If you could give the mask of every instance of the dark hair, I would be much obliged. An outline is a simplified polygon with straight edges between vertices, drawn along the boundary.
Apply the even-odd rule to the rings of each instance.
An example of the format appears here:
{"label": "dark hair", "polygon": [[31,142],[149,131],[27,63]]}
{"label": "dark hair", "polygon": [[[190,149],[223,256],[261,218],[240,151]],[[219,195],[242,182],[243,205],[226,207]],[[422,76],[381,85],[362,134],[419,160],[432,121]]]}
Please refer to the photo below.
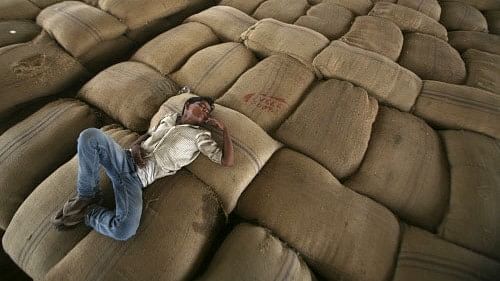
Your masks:
{"label": "dark hair", "polygon": [[186,101],[184,104],[184,105],[181,116],[182,115],[184,114],[184,110],[187,104],[188,105],[198,102],[203,101],[207,102],[210,106],[210,112],[213,111],[214,107],[214,101],[211,97],[203,96],[199,96],[195,97],[192,97],[186,100]]}

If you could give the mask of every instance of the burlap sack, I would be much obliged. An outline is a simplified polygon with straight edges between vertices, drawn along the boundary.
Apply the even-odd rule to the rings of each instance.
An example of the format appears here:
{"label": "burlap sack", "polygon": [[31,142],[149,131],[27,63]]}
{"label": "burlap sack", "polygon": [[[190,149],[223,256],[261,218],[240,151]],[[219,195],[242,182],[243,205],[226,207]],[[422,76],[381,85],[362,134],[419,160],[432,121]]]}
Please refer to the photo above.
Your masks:
{"label": "burlap sack", "polygon": [[136,47],[136,44],[127,37],[125,36],[120,36],[118,38],[101,42],[96,46],[86,53],[78,58],[81,64],[85,66],[88,70],[94,73],[98,73],[99,72],[108,66],[122,61],[130,56],[132,52]]}
{"label": "burlap sack", "polygon": [[259,5],[259,6],[255,11],[252,16],[257,19],[272,18],[285,23],[291,23],[295,22],[298,18],[306,13],[310,6],[307,0],[267,0]]}
{"label": "burlap sack", "polygon": [[236,226],[227,237],[216,253],[207,270],[198,280],[211,280],[215,281],[228,280],[253,281],[256,280],[278,280],[301,281],[312,281],[316,279],[305,263],[295,252],[274,236],[266,229],[248,224],[244,223]]}
{"label": "burlap sack", "polygon": [[9,129],[0,136],[0,192],[5,195],[0,197],[0,228],[6,229],[14,213],[24,200],[38,184],[63,163],[69,160],[76,151],[76,140],[80,132],[86,128],[96,126],[97,121],[95,116],[88,106],[80,102],[68,99],[56,101],[47,105],[31,116]]}
{"label": "burlap sack", "polygon": [[80,2],[74,1],[66,1],[53,5],[41,11],[37,18],[37,23],[45,29],[50,34],[70,53],[75,57],[81,56],[103,41],[114,39],[121,35],[126,31],[127,27],[117,19],[110,15],[96,8]]}
{"label": "burlap sack", "polygon": [[243,73],[258,62],[253,53],[240,43],[228,42],[208,47],[196,53],[176,72],[170,76],[178,85],[182,86],[186,85],[190,87],[193,92],[202,96],[210,96],[216,98],[222,95],[238,78]]}
{"label": "burlap sack", "polygon": [[223,0],[219,2],[219,5],[224,6],[230,6],[235,8],[249,15],[253,14],[253,12],[257,9],[259,5],[268,0]]}
{"label": "burlap sack", "polygon": [[426,280],[433,281],[447,281],[468,280],[481,281],[479,280],[492,281],[497,280],[500,275],[500,265],[498,262],[456,245],[448,242],[437,237],[416,227],[406,226],[394,278],[395,281],[420,281],[424,275]]}
{"label": "burlap sack", "polygon": [[350,45],[378,53],[394,61],[398,59],[403,46],[403,35],[398,26],[391,21],[380,17],[372,16],[358,16],[354,21],[348,33],[345,34],[340,40]]}
{"label": "burlap sack", "polygon": [[41,30],[39,26],[32,21],[24,20],[11,20],[7,21],[0,21],[0,48],[8,45],[26,42],[31,40],[39,34]]}
{"label": "burlap sack", "polygon": [[337,39],[348,31],[354,16],[354,14],[348,9],[342,6],[327,2],[310,7],[306,15],[300,17],[294,24],[306,27],[316,31],[324,35],[330,40]]}
{"label": "burlap sack", "polygon": [[379,113],[372,130],[372,137],[362,164],[358,172],[353,175],[345,184],[359,193],[364,194],[385,205],[403,219],[417,225],[433,231],[441,221],[447,207],[449,192],[449,176],[445,153],[437,133],[418,117],[385,107],[380,107]]}
{"label": "burlap sack", "polygon": [[281,126],[276,133],[277,138],[287,145],[307,155],[317,161],[329,170],[336,178],[345,178],[358,169],[367,148],[371,133],[371,128],[377,114],[378,104],[376,100],[368,95],[364,89],[354,86],[349,82],[332,79],[316,85],[295,111]]}
{"label": "burlap sack", "polygon": [[456,84],[462,84],[466,77],[466,71],[464,62],[457,51],[445,41],[430,35],[418,33],[406,33],[404,37],[404,45],[398,63],[402,66],[412,71],[422,79],[427,80],[434,80]]}
{"label": "burlap sack", "polygon": [[39,8],[29,0],[2,0],[0,3],[0,20],[5,20],[28,19],[35,19],[39,12],[40,12],[40,8]]}
{"label": "burlap sack", "polygon": [[[78,159],[76,155],[72,160],[61,166],[38,186],[23,203],[17,211],[4,235],[2,242],[5,250],[18,266],[22,269],[31,277],[36,280],[41,280],[53,266],[61,260],[83,238],[87,235],[90,229],[82,224],[70,231],[57,231],[53,226],[50,220],[69,198],[76,194],[76,181],[78,170]],[[137,134],[111,126],[103,128],[108,134],[126,148],[137,138]],[[113,207],[113,201],[111,183],[105,174],[102,168],[100,187],[105,192],[106,206]]]}
{"label": "burlap sack", "polygon": [[217,100],[218,103],[243,113],[265,130],[268,132],[274,131],[290,114],[315,78],[313,73],[297,60],[287,56],[275,55],[265,59],[243,74],[225,94]]}
{"label": "burlap sack", "polygon": [[227,6],[215,6],[206,10],[205,10],[186,19],[186,22],[198,22],[209,26],[219,37],[223,41],[241,42],[240,35],[250,27],[255,24],[257,20],[235,8]]}
{"label": "burlap sack", "polygon": [[144,45],[132,56],[131,60],[140,61],[153,67],[163,75],[167,75],[176,70],[191,56],[196,52],[204,48],[218,43],[219,41],[217,37],[210,28],[200,23],[193,22],[180,25],[158,36]]}
{"label": "burlap sack", "polygon": [[37,6],[41,8],[43,8],[42,9],[55,4],[64,1],[62,0],[29,0],[32,2]]}
{"label": "burlap sack", "polygon": [[164,18],[189,8],[199,6],[205,6],[207,2],[211,2],[211,0],[173,0],[165,2],[166,1],[148,0],[139,1],[133,0],[123,0],[119,1],[111,0],[100,0],[99,5],[101,9],[118,18],[127,25],[129,29],[136,29],[145,25],[148,23],[160,18]]}
{"label": "burlap sack", "polygon": [[37,98],[58,93],[79,82],[80,79],[85,79],[88,74],[84,67],[57,45],[46,33],[42,34],[30,42],[12,45],[0,48],[0,84],[3,88],[0,92],[0,115],[17,105]]}
{"label": "burlap sack", "polygon": [[405,111],[409,111],[413,105],[421,87],[422,81],[417,75],[385,57],[376,53],[351,46],[341,41],[337,40],[331,43],[329,47],[325,48],[314,60],[313,64],[320,75],[329,78],[335,78],[348,81],[356,85],[364,88],[380,102],[388,104]]}
{"label": "burlap sack", "polygon": [[455,1],[462,2],[470,5],[480,10],[500,10],[500,2],[496,0],[453,0]]}
{"label": "burlap sack", "polygon": [[[225,212],[230,213],[234,208],[240,195],[264,165],[274,152],[280,148],[281,144],[274,140],[256,124],[239,112],[230,109],[217,104],[212,114],[212,116],[222,121],[228,129],[231,136],[234,148],[234,153],[235,165],[232,167],[224,167],[214,163],[206,157],[202,156],[198,157],[194,162],[187,167],[196,177],[214,189],[221,201]],[[168,99],[162,106],[157,114],[152,119],[152,125],[154,120],[158,120],[167,111],[175,111],[180,113],[184,104],[185,100],[193,95],[187,94],[183,94]],[[214,137],[220,146],[223,144],[221,131],[211,130]]]}
{"label": "burlap sack", "polygon": [[241,35],[245,45],[253,51],[262,56],[266,57],[275,54],[283,54],[288,55],[298,60],[309,67],[317,54],[328,45],[329,41],[326,37],[319,33],[308,28],[285,23],[269,18],[260,21],[251,27]]}
{"label": "burlap sack", "polygon": [[464,131],[443,131],[441,135],[444,141],[447,151],[451,174],[451,193],[449,210],[439,230],[439,235],[447,240],[493,258],[500,260],[500,236],[498,232],[500,228],[500,188],[500,149],[499,151],[500,141],[476,133]]}
{"label": "burlap sack", "polygon": [[0,115],[0,135],[2,134],[11,127],[15,125],[33,114],[49,103],[60,98],[56,96],[49,96],[47,97],[40,98],[27,103],[24,103],[16,107],[11,111],[7,111],[6,114]]}
{"label": "burlap sack", "polygon": [[440,2],[439,4],[437,0],[398,0],[396,3],[399,5],[405,6],[411,8],[420,12],[428,16],[437,21],[439,21],[442,9],[441,10]]}
{"label": "burlap sack", "polygon": [[487,11],[485,14],[487,22],[489,32],[495,34],[500,35],[500,11]]}
{"label": "burlap sack", "polygon": [[359,15],[365,15],[369,12],[373,5],[372,1],[370,0],[308,0],[311,4],[328,3],[335,4],[341,6],[342,6],[352,11],[354,14]]}
{"label": "burlap sack", "polygon": [[377,2],[368,15],[385,18],[394,22],[404,32],[417,32],[432,35],[442,39],[446,41],[448,37],[446,28],[435,20],[422,13],[410,8],[403,6],[385,2]]}
{"label": "burlap sack", "polygon": [[464,31],[454,31],[449,33],[449,44],[460,52],[464,52],[468,49],[475,49],[495,54],[500,55],[500,35],[490,34],[484,32]]}
{"label": "burlap sack", "polygon": [[436,81],[424,81],[422,91],[415,105],[414,114],[424,119],[429,123],[438,128],[455,129],[465,129],[485,134],[495,138],[500,139],[500,105],[500,95],[479,89],[467,86],[450,84]]}
{"label": "burlap sack", "polygon": [[124,276],[129,280],[192,280],[206,260],[214,243],[225,222],[225,218],[216,196],[211,189],[187,172],[181,171],[177,175],[161,179],[150,186],[144,192],[144,207],[139,228],[135,236],[126,242],[117,241],[99,234],[93,231],[84,238],[58,263],[50,271],[44,280],[65,280],[69,281],[100,280],[123,280]]}
{"label": "burlap sack", "polygon": [[78,95],[79,98],[97,107],[116,120],[120,122],[128,128],[134,131],[141,132],[147,130],[150,119],[167,98],[177,93],[178,87],[173,81],[144,64],[135,62],[124,62],[112,66],[101,72],[81,88]]}
{"label": "burlap sack", "polygon": [[488,32],[488,25],[486,19],[480,11],[473,7],[469,5],[459,2],[442,2],[442,12],[440,22],[450,31],[458,30]]}
{"label": "burlap sack", "polygon": [[493,54],[473,49],[470,49],[462,54],[467,66],[467,79],[466,84],[470,86],[483,89],[495,93],[500,94],[500,55]]}
{"label": "burlap sack", "polygon": [[343,186],[322,166],[303,155],[287,149],[277,151],[240,198],[236,211],[243,218],[256,221],[261,225],[269,229],[289,245],[298,251],[312,269],[327,280],[387,280],[391,274],[397,252],[399,231],[399,225],[394,215],[385,208],[366,197],[362,196]]}

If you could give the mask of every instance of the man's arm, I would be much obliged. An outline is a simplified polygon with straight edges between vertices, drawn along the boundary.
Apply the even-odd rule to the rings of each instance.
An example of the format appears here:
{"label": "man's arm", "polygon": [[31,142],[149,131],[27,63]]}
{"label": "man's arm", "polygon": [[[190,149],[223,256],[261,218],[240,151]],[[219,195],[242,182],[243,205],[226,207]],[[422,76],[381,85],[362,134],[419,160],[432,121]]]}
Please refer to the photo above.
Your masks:
{"label": "man's arm", "polygon": [[228,166],[229,167],[234,165],[234,153],[233,144],[228,130],[222,122],[214,118],[209,118],[206,123],[217,128],[223,131],[223,155],[221,160],[221,164],[224,166]]}
{"label": "man's arm", "polygon": [[145,162],[143,157],[143,153],[141,147],[141,143],[147,139],[150,135],[151,134],[147,133],[145,134],[140,136],[131,146],[132,157],[133,157],[135,162],[138,167],[143,167],[145,166]]}

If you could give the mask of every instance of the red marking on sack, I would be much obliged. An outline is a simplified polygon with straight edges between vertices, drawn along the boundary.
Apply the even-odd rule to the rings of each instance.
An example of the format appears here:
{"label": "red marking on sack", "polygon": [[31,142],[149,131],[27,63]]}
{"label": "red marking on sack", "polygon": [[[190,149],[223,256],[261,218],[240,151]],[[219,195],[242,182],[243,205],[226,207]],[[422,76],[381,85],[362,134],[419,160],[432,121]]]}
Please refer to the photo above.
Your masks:
{"label": "red marking on sack", "polygon": [[243,97],[245,103],[253,105],[265,111],[274,113],[279,111],[284,108],[287,104],[286,100],[282,98],[274,97],[269,95],[250,93],[252,94],[248,94]]}

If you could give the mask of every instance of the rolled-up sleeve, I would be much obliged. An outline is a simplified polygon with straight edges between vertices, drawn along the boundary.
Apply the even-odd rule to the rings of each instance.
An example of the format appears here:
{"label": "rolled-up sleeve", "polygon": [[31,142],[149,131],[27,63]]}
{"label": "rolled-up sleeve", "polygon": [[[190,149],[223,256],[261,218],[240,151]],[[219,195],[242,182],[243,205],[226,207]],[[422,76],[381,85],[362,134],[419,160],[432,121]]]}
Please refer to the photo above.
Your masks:
{"label": "rolled-up sleeve", "polygon": [[210,132],[206,131],[197,135],[196,140],[199,151],[206,156],[212,161],[216,163],[221,164],[222,156],[223,153],[216,141],[213,139]]}

